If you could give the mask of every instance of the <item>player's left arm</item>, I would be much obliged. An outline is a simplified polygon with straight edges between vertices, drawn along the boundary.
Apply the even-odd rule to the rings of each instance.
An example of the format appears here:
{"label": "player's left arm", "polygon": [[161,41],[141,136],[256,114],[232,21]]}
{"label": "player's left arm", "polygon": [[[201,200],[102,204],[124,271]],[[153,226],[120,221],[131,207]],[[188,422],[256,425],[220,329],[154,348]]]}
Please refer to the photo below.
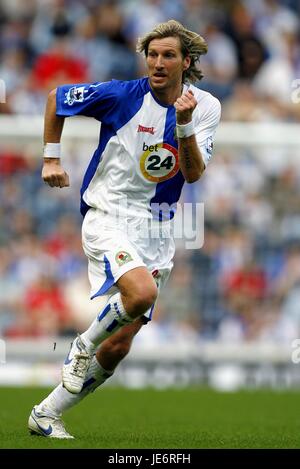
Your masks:
{"label": "player's left arm", "polygon": [[[206,166],[197,142],[195,134],[186,137],[178,138],[179,162],[181,171],[187,183],[192,183],[198,180],[204,172]],[[176,124],[185,125],[192,122],[192,114],[197,105],[197,102],[192,91],[188,90],[179,97],[174,104],[176,111]]]}

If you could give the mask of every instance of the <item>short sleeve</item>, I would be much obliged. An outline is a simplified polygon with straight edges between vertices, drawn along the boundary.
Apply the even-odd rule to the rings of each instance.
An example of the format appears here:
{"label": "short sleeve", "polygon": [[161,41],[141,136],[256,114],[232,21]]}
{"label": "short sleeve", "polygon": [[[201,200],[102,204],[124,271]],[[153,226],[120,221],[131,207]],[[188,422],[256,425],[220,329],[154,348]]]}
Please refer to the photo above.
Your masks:
{"label": "short sleeve", "polygon": [[104,122],[109,122],[113,120],[113,117],[121,90],[116,79],[108,82],[101,82],[85,84],[64,85],[57,88],[56,97],[56,115],[66,117],[81,115],[89,117],[93,117],[98,120]]}
{"label": "short sleeve", "polygon": [[[206,166],[211,158],[213,151],[213,146],[216,129],[220,121],[221,113],[221,105],[218,99],[214,98],[213,96],[209,95],[210,102],[206,103],[206,108],[204,113],[198,114],[196,118],[194,123],[195,129],[196,140],[199,147]],[[199,105],[201,106],[201,102]]]}

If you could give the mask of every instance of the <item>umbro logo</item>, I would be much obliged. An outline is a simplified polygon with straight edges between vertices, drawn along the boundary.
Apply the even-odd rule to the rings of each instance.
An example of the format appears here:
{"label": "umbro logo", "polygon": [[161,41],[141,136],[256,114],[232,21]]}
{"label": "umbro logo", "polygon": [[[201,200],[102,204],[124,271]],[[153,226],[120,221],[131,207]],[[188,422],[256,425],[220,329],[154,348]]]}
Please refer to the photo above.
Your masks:
{"label": "umbro logo", "polygon": [[153,135],[154,135],[155,130],[154,127],[147,127],[140,125],[138,125],[137,133],[138,132],[142,132],[149,133]]}

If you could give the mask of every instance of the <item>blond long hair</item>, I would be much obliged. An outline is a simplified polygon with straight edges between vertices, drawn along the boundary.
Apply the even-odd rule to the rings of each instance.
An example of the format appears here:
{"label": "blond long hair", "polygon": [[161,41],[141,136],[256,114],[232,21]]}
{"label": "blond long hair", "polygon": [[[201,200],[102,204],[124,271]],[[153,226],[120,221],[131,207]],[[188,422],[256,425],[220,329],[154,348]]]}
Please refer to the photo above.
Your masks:
{"label": "blond long hair", "polygon": [[200,60],[200,56],[207,53],[208,47],[206,42],[203,37],[194,32],[187,29],[180,23],[174,20],[170,20],[159,24],[150,32],[145,35],[145,36],[138,39],[136,50],[141,53],[144,53],[147,58],[149,43],[154,39],[159,39],[167,37],[178,37],[181,45],[181,50],[183,57],[189,56],[191,59],[191,63],[189,68],[183,72],[183,81],[195,82],[202,79],[203,75],[201,71],[197,66],[197,62]]}

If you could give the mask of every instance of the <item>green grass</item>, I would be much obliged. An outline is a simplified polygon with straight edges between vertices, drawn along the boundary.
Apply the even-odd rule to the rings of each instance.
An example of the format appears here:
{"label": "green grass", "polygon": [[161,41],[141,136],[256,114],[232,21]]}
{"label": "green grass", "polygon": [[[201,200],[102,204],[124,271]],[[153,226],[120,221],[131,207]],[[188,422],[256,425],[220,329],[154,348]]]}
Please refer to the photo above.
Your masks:
{"label": "green grass", "polygon": [[72,409],[63,416],[67,429],[77,438],[73,441],[59,441],[29,435],[27,431],[27,419],[33,405],[41,401],[48,391],[40,388],[0,388],[1,409],[0,414],[0,448],[7,448],[184,448],[300,448],[300,395],[296,392],[247,391],[225,394],[206,389],[190,388],[182,390],[131,390],[105,387],[90,396],[78,406]]}

